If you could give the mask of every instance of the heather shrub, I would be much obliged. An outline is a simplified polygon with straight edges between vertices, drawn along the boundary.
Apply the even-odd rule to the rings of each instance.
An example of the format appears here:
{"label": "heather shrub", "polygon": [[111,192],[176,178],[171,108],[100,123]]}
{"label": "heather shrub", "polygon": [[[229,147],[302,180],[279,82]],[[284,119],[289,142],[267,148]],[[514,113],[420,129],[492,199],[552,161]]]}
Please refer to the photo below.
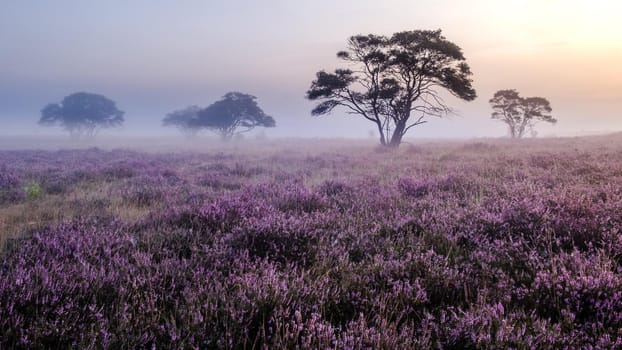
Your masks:
{"label": "heather shrub", "polygon": [[274,208],[263,201],[252,201],[252,196],[247,193],[242,193],[229,196],[224,195],[220,196],[209,202],[200,204],[200,207],[179,208],[168,215],[167,219],[171,225],[196,230],[206,233],[228,233],[242,223],[253,218],[268,216],[274,212]]}
{"label": "heather shrub", "polygon": [[414,179],[410,178],[400,178],[398,181],[398,188],[400,192],[406,195],[414,197],[421,197],[427,195],[431,190],[431,184],[427,181],[418,181]]}
{"label": "heather shrub", "polygon": [[62,179],[57,178],[55,179],[46,179],[42,181],[42,188],[44,192],[49,194],[56,195],[62,194],[68,192],[72,186],[69,182]]}
{"label": "heather shrub", "polygon": [[246,252],[253,258],[264,258],[282,264],[293,264],[303,266],[308,266],[314,263],[316,250],[322,231],[321,225],[316,224],[317,218],[309,216],[298,218],[272,213],[261,218],[250,220],[232,230],[231,234],[226,239],[228,244],[235,250],[241,252]]}
{"label": "heather shrub", "polygon": [[288,188],[280,194],[277,198],[276,203],[276,207],[283,212],[306,213],[310,213],[322,210],[326,208],[325,200],[317,193],[306,188],[294,185]]}
{"label": "heather shrub", "polygon": [[133,165],[129,164],[124,164],[123,162],[119,162],[119,163],[111,165],[104,169],[103,168],[102,174],[106,180],[111,181],[119,179],[131,178],[137,173]]}
{"label": "heather shrub", "polygon": [[558,161],[556,156],[550,153],[538,153],[540,154],[531,155],[529,161],[529,165],[534,167],[543,169],[547,170],[551,169],[557,165]]}
{"label": "heather shrub", "polygon": [[263,167],[256,166],[254,167],[250,167],[246,165],[244,165],[240,163],[234,163],[236,164],[232,168],[228,169],[230,175],[241,177],[247,177],[247,178],[256,176],[264,173],[265,171]]}
{"label": "heather shrub", "polygon": [[163,193],[157,189],[149,186],[137,186],[126,190],[122,195],[122,198],[127,202],[131,204],[136,206],[143,207],[153,206],[163,199]]}
{"label": "heather shrub", "polygon": [[204,167],[206,171],[211,172],[216,172],[229,173],[231,169],[227,165],[226,163],[220,162],[213,162]]}
{"label": "heather shrub", "polygon": [[481,153],[494,151],[499,149],[499,146],[483,142],[471,142],[463,145],[462,148],[464,150],[476,152]]}
{"label": "heather shrub", "polygon": [[544,318],[560,321],[566,327],[573,328],[578,325],[597,333],[608,333],[609,330],[618,329],[622,326],[622,280],[607,259],[591,256],[584,256],[577,252],[569,253],[563,253],[551,260],[550,265],[538,272],[534,280],[531,297],[539,314]]}
{"label": "heather shrub", "polygon": [[571,348],[578,344],[577,339],[573,337],[564,335],[560,326],[539,318],[532,314],[526,314],[521,311],[506,310],[502,303],[485,304],[479,303],[468,310],[453,309],[443,310],[437,315],[428,314],[422,323],[420,332],[423,339],[430,339],[434,347],[467,349],[494,348],[528,349],[535,348]]}
{"label": "heather shrub", "polygon": [[17,176],[11,173],[7,170],[0,169],[0,204],[7,203],[13,203],[25,198],[25,193],[20,187],[21,182]]}
{"label": "heather shrub", "polygon": [[166,178],[158,176],[138,176],[126,181],[121,189],[120,197],[127,203],[139,207],[145,207],[156,206],[164,199],[166,187],[168,186],[167,180],[172,179],[174,182],[175,178]]}
{"label": "heather shrub", "polygon": [[[32,151],[0,152],[0,231],[3,242],[0,252],[0,348],[283,348],[378,349],[443,348],[622,348],[622,279],[622,157],[616,144],[577,145],[564,139],[554,141],[455,145],[421,144],[412,149],[375,152],[370,146],[301,151],[272,148],[244,151],[235,148],[199,153],[145,154],[120,150]],[[45,197],[26,202],[25,179],[35,179]]]}
{"label": "heather shrub", "polygon": [[318,186],[317,190],[320,195],[331,197],[342,196],[349,193],[353,191],[353,188],[346,183],[342,181],[334,180],[325,180]]}
{"label": "heather shrub", "polygon": [[238,190],[244,185],[241,182],[231,178],[232,177],[225,176],[218,174],[212,174],[201,176],[197,181],[197,185],[210,188],[214,190],[223,190],[227,191]]}

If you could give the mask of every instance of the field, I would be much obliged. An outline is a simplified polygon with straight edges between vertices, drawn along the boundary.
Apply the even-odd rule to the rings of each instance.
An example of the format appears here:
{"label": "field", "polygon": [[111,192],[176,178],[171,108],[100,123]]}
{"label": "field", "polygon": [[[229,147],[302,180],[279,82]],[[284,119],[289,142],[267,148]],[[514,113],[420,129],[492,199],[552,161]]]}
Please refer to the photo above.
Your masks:
{"label": "field", "polygon": [[202,151],[156,152],[105,149],[0,151],[0,348],[204,348],[245,349],[282,348],[391,349],[422,348],[613,348],[622,346],[622,136],[510,141],[432,142],[404,146],[396,151],[381,150],[370,143],[293,141],[247,142]]}

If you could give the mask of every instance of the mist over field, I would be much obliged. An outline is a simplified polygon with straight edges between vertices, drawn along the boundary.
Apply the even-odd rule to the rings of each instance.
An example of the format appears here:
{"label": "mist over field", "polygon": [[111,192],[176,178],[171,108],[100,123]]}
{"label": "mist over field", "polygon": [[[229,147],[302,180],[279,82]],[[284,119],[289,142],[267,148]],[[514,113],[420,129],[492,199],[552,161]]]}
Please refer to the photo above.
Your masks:
{"label": "mist over field", "polygon": [[441,29],[447,38],[461,47],[473,72],[473,83],[479,98],[472,102],[447,99],[460,116],[436,120],[413,130],[415,136],[438,138],[502,137],[508,135],[503,124],[491,121],[488,101],[497,90],[514,88],[526,96],[542,96],[548,98],[559,121],[555,126],[540,125],[539,136],[573,136],[622,130],[619,114],[619,101],[622,94],[622,72],[618,63],[622,57],[621,30],[616,14],[622,9],[613,1],[522,1],[509,4],[486,0],[468,1],[417,1],[395,0],[382,2],[346,0],[336,4],[327,0],[299,3],[275,0],[260,4],[250,1],[187,1],[183,3],[135,1],[130,4],[110,2],[96,4],[63,0],[44,4],[31,4],[14,1],[3,4],[0,13],[0,119],[5,121],[0,129],[0,137],[14,135],[63,135],[63,130],[36,126],[42,108],[74,92],[84,91],[102,94],[112,99],[125,113],[126,121],[120,128],[102,133],[146,136],[174,135],[175,130],[162,127],[161,121],[166,113],[191,105],[206,106],[230,91],[240,91],[257,96],[263,109],[276,117],[279,127],[265,131],[269,137],[365,137],[375,129],[364,120],[346,115],[345,110],[337,110],[330,116],[311,118],[313,104],[303,98],[316,72],[322,69],[330,71],[340,66],[334,55],[344,49],[350,35],[373,33],[383,35],[414,29]]}
{"label": "mist over field", "polygon": [[0,349],[622,349],[622,68],[622,27],[618,19],[622,6],[613,1],[454,1],[450,0],[330,1],[121,1],[91,2],[62,0],[46,3],[6,1],[0,7]]}

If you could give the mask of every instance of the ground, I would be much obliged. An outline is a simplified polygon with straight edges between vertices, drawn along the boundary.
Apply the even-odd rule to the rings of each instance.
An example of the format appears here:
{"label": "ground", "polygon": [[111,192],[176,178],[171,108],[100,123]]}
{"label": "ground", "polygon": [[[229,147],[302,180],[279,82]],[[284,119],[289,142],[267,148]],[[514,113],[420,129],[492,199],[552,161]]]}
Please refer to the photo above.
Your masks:
{"label": "ground", "polygon": [[159,148],[154,152],[103,149],[0,151],[0,348],[47,348],[58,347],[97,348],[355,348],[552,348],[596,345],[609,349],[622,344],[622,140],[622,136],[524,140],[441,141],[409,144],[391,152],[362,141],[245,141],[230,145],[172,152]]}

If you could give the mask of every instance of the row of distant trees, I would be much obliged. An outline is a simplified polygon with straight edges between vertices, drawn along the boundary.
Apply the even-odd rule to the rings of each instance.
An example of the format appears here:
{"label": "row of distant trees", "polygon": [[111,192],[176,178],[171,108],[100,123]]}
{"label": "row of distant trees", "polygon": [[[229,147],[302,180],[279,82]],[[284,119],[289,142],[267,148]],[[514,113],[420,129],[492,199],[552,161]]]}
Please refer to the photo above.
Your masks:
{"label": "row of distant trees", "polygon": [[[163,125],[176,127],[188,136],[196,135],[201,129],[210,130],[218,133],[224,141],[230,139],[236,134],[246,132],[256,127],[274,127],[276,123],[273,117],[265,113],[258,105],[254,96],[237,92],[229,92],[222,99],[204,108],[192,106],[168,114],[163,120]],[[80,92],[65,97],[60,104],[48,104],[42,111],[39,123],[43,125],[58,125],[69,131],[72,138],[93,137],[100,129],[122,125],[125,113],[117,108],[115,102],[102,95],[90,93]]]}
{"label": "row of distant trees", "polygon": [[[443,117],[453,112],[443,98],[444,92],[466,101],[473,101],[477,95],[472,85],[472,74],[460,47],[446,39],[439,30],[416,30],[396,33],[389,37],[371,34],[351,36],[346,50],[337,53],[337,57],[348,64],[348,68],[340,68],[331,73],[323,70],[317,73],[305,97],[318,103],[311,113],[315,115],[329,114],[336,108],[343,108],[349,113],[366,119],[376,126],[381,144],[388,147],[398,147],[406,133],[412,128],[427,122],[429,117]],[[259,107],[255,96],[237,92],[229,92],[221,99],[206,107],[190,106],[167,114],[163,121],[163,125],[175,127],[188,136],[193,136],[202,130],[214,131],[226,140],[257,127],[275,127],[277,122]],[[119,110],[113,101],[102,95],[81,92],[65,97],[60,104],[49,104],[42,111],[40,125],[59,125],[68,130],[73,137],[94,136],[100,129],[121,125],[124,120],[124,112]],[[501,90],[496,92],[490,102],[493,109],[492,118],[507,124],[511,137],[522,138],[528,130],[533,132],[536,122],[555,123],[549,101],[541,97],[522,98],[516,90]]]}

